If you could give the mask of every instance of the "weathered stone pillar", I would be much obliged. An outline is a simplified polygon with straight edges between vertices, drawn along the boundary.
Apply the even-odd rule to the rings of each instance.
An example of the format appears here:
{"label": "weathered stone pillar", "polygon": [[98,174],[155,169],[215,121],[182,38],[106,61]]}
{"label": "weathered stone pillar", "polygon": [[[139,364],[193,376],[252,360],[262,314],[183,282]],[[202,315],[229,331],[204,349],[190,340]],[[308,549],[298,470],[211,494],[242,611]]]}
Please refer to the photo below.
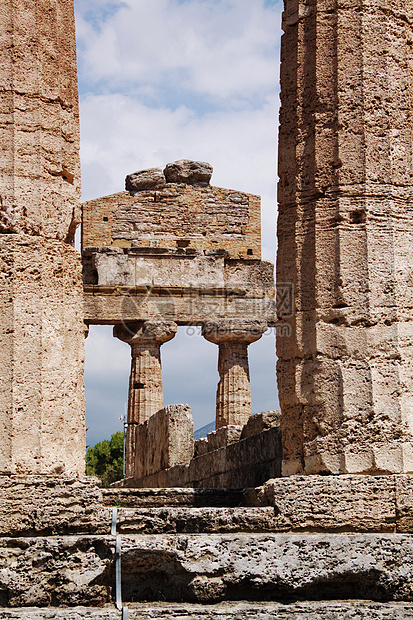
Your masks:
{"label": "weathered stone pillar", "polygon": [[2,0],[0,8],[0,358],[0,473],[51,474],[55,473],[84,474],[85,437],[83,380],[84,336],[82,286],[80,257],[72,246],[76,226],[80,223],[80,180],[78,103],[73,0],[26,0],[22,2]]}
{"label": "weathered stone pillar", "polygon": [[279,160],[279,200],[277,281],[294,287],[296,311],[290,322],[293,336],[277,338],[278,369],[284,461],[283,475],[299,473],[384,473],[413,471],[413,272],[412,266],[413,230],[412,203],[412,77],[413,3],[389,0],[352,2],[343,0],[286,0],[283,18]]}
{"label": "weathered stone pillar", "polygon": [[133,323],[115,325],[113,330],[114,336],[131,345],[131,369],[129,385],[127,438],[126,447],[126,476],[132,476],[134,472],[134,464],[136,443],[135,430],[136,425],[142,424],[158,411],[164,407],[163,398],[160,348],[162,344],[172,339],[176,334],[177,326],[174,322],[152,321],[140,321]]}
{"label": "weathered stone pillar", "polygon": [[219,345],[219,351],[218,368],[220,379],[217,390],[216,405],[216,429],[229,425],[245,425],[252,413],[251,406],[251,395],[248,356],[248,345],[258,340],[267,328],[266,323],[258,321],[244,321],[228,320],[214,323],[210,322],[203,325],[203,335],[208,341]]}

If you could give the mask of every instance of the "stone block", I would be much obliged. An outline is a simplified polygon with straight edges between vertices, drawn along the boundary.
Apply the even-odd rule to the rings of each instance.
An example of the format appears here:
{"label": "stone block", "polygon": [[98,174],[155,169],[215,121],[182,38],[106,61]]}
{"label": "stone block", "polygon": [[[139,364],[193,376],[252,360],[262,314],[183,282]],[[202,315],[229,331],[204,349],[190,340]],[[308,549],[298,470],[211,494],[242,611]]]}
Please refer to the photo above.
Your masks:
{"label": "stone block", "polygon": [[0,305],[2,320],[0,331],[0,375],[2,379],[2,389],[0,393],[0,428],[2,435],[0,450],[0,473],[53,474],[84,475],[85,434],[83,369],[85,328],[82,311],[81,263],[78,253],[68,243],[32,236],[2,234],[0,238]]}
{"label": "stone block", "polygon": [[193,421],[191,408],[187,405],[170,405],[154,414],[143,425],[136,425],[136,442],[135,469],[134,479],[138,479],[158,473],[171,467],[189,462],[194,454]]}
{"label": "stone block", "polygon": [[[0,40],[1,70],[1,89],[3,94],[0,100],[2,155],[0,159],[0,194],[2,198],[0,210],[0,232],[37,235],[52,239],[73,241],[76,228],[81,219],[80,199],[79,121],[76,64],[75,29],[72,0],[62,0],[39,14],[32,1],[23,9],[8,1],[3,3],[0,15],[0,30],[3,34]],[[14,56],[8,52],[14,48]]]}
{"label": "stone block", "polygon": [[306,599],[366,599],[386,602],[391,600],[412,602],[413,596],[411,580],[413,550],[413,541],[409,535],[393,534],[363,534],[341,533],[332,534],[310,533],[282,534],[231,534],[122,536],[122,554],[125,570],[122,584],[124,600],[168,600],[174,600],[213,603],[230,598],[256,599],[261,597],[294,602],[298,595]]}
{"label": "stone block", "polygon": [[132,194],[139,191],[157,189],[163,188],[166,184],[165,176],[161,168],[153,168],[144,170],[127,175],[125,181],[125,189]]}
{"label": "stone block", "polygon": [[241,425],[227,425],[216,430],[212,432],[207,434],[208,452],[224,448],[228,445],[237,442],[241,438],[241,434],[244,427]]}
{"label": "stone block", "polygon": [[[409,502],[407,489],[411,487],[412,481],[410,476],[368,476],[357,475],[323,476],[312,475],[311,477],[291,475],[287,477],[270,481],[258,490],[256,496],[259,504],[275,506],[277,513],[277,527],[289,530],[316,531],[320,529],[327,531],[362,531],[391,532],[398,531],[399,510],[403,511],[403,506]],[[403,516],[404,528],[412,525],[404,511]],[[400,508],[396,507],[399,501]]]}
{"label": "stone block", "polygon": [[8,476],[0,475],[0,537],[33,536],[51,536],[67,534],[106,534],[110,525],[111,516],[110,509],[104,506],[100,482],[97,478],[87,477],[47,476],[21,475]]}
{"label": "stone block", "polygon": [[[360,616],[366,620],[409,620],[413,618],[413,604],[400,602],[382,603],[360,600],[354,601],[311,601],[286,604],[275,602],[240,602],[234,601],[205,605],[193,603],[178,604],[157,602],[153,603],[128,604],[128,616],[131,620],[162,619],[166,617],[177,620],[185,620],[192,618],[203,620],[265,620],[288,620],[292,617],[297,620],[358,620]],[[120,614],[116,609],[104,608],[82,607],[77,606],[71,609],[45,608],[0,609],[0,620],[118,620]]]}
{"label": "stone block", "polygon": [[245,439],[252,436],[274,427],[278,427],[280,424],[281,411],[271,410],[265,412],[254,414],[256,415],[251,416],[247,423],[243,428],[241,438]]}
{"label": "stone block", "polygon": [[167,164],[164,171],[165,177],[168,183],[184,183],[194,185],[205,185],[209,184],[213,171],[212,167],[209,163],[187,160],[179,160],[175,162]]}
{"label": "stone block", "polygon": [[207,453],[208,451],[208,442],[207,438],[203,438],[196,440],[194,443],[194,457],[201,456]]}

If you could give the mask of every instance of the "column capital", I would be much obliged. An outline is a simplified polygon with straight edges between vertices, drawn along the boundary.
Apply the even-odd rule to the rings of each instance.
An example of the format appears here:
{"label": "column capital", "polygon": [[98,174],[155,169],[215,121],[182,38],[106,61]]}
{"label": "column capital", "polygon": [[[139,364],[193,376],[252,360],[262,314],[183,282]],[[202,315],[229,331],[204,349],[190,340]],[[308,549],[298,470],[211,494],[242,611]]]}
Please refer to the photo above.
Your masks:
{"label": "column capital", "polygon": [[202,334],[206,340],[215,344],[223,344],[228,342],[237,343],[245,343],[249,344],[258,340],[267,329],[267,324],[265,321],[251,320],[226,319],[218,321],[209,321],[203,324],[202,330]]}
{"label": "column capital", "polygon": [[113,335],[123,341],[132,345],[136,345],[150,343],[157,343],[162,344],[172,339],[175,335],[177,331],[177,324],[170,321],[135,321],[137,322],[124,323],[115,325],[113,331]]}

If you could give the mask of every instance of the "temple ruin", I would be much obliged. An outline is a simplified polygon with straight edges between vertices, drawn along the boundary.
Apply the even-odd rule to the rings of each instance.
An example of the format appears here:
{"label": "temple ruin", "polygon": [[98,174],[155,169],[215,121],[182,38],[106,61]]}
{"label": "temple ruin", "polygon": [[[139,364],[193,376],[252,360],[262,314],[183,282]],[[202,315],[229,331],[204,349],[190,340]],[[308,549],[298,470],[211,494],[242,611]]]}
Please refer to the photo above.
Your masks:
{"label": "temple ruin", "polygon": [[[265,433],[259,451],[252,439],[238,446],[240,454],[226,455],[226,446],[238,443],[252,414],[248,356],[248,345],[259,339],[268,327],[277,326],[273,268],[272,263],[261,261],[260,200],[258,196],[211,186],[212,166],[204,162],[181,160],[157,169],[143,170],[127,176],[124,192],[83,203],[82,228],[85,304],[85,321],[89,324],[114,324],[114,336],[131,345],[131,369],[129,386],[125,484],[129,486],[231,486],[236,479],[239,487],[262,483],[279,474],[280,446],[272,433]],[[180,408],[163,410],[161,345],[175,336],[178,325],[200,326],[204,337],[219,347],[216,429],[230,428],[229,432],[219,433],[219,446],[214,435],[209,442],[179,441],[182,434],[193,435],[192,417],[183,408],[181,423],[177,423]],[[279,416],[265,415],[266,424],[256,427],[268,431],[270,418],[278,428]],[[225,453],[210,455],[212,445]],[[255,466],[261,470],[251,477],[250,466]],[[171,438],[169,444],[164,443],[165,434]],[[173,415],[174,424],[164,419]],[[163,448],[168,454],[155,454]]]}
{"label": "temple ruin", "polygon": [[[258,197],[209,185],[211,166],[186,160],[128,176],[125,191],[83,205],[83,263],[71,243],[82,213],[79,198],[79,138],[73,0],[3,0],[0,9],[1,84],[0,303],[2,311],[0,369],[0,546],[0,620],[194,618],[305,620],[334,619],[413,619],[412,295],[412,78],[413,4],[396,0],[352,2],[285,0],[282,46],[277,279],[277,308],[275,312],[272,266],[260,260]],[[125,486],[102,489],[96,479],[84,476],[85,431],[83,393],[83,344],[88,324],[113,324],[115,336],[131,345],[128,450],[131,457]],[[189,406],[163,406],[160,349],[180,325],[202,326],[203,335],[219,347],[216,433],[194,447]],[[281,432],[276,411],[250,416],[247,346],[269,326],[283,325],[277,339]],[[266,450],[280,471],[261,470],[264,482],[253,481]]]}

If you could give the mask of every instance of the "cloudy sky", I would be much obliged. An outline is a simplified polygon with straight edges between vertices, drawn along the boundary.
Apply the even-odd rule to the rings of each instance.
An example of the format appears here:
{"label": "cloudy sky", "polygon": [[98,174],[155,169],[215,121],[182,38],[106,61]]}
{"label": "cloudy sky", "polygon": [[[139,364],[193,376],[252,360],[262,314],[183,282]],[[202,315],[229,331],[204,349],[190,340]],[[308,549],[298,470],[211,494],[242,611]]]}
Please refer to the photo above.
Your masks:
{"label": "cloudy sky", "polygon": [[[259,194],[262,198],[263,259],[274,261],[275,247],[277,127],[279,100],[279,53],[281,2],[268,0],[75,0],[81,109],[81,151],[83,199],[87,200],[123,190],[125,174],[149,167],[161,166],[181,158],[207,161],[214,166],[213,185]],[[114,339],[109,327],[92,327],[86,343],[86,390],[88,441],[90,446],[122,427],[118,419],[125,409],[130,361],[130,346]],[[187,402],[192,406],[196,429],[212,421],[215,415],[217,347],[181,327],[176,338],[162,347],[165,404]],[[253,413],[278,407],[275,383],[274,334],[268,334],[250,347]]]}

